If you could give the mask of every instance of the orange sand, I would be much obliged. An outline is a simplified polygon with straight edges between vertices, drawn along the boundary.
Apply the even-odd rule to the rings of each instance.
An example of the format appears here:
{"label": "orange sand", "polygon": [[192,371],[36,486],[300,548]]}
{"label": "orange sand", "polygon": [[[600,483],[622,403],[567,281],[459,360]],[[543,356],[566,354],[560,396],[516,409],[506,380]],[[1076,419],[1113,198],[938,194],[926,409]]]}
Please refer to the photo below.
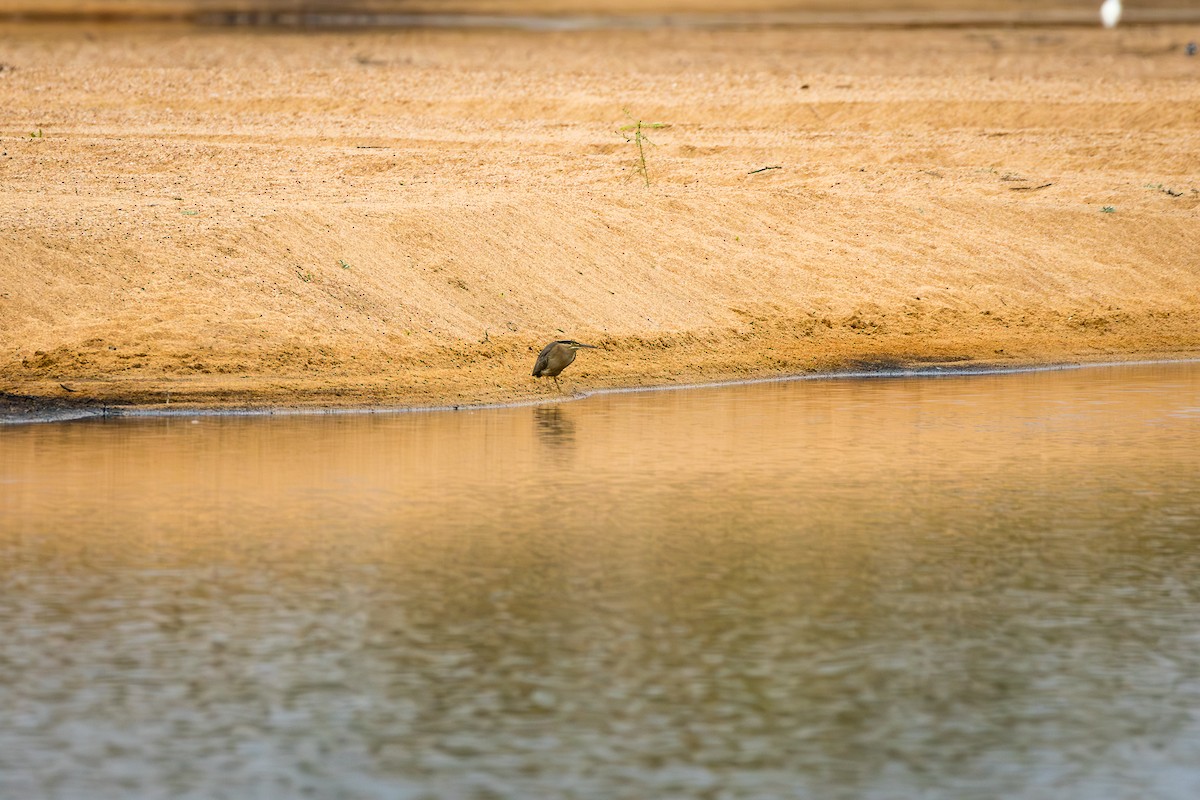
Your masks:
{"label": "orange sand", "polygon": [[[1200,58],[1183,54],[1195,26],[903,29],[618,30],[553,34],[504,31],[273,32],[162,26],[0,24],[0,393],[111,404],[310,405],[487,403],[555,395],[554,385],[528,375],[536,352],[550,339],[570,337],[594,344],[562,376],[569,390],[771,376],[883,363],[1035,363],[1200,355]],[[670,125],[646,131],[647,187],[627,125],[636,119]]]}

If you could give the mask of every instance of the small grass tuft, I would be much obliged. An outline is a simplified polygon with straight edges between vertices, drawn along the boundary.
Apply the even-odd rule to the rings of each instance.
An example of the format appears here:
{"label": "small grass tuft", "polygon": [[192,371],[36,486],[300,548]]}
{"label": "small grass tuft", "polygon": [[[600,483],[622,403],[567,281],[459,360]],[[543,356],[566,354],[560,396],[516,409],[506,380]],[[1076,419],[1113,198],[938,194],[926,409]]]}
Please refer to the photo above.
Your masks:
{"label": "small grass tuft", "polygon": [[1105,206],[1101,209],[1101,213],[1115,213],[1116,210],[1114,206]]}
{"label": "small grass tuft", "polygon": [[645,155],[645,144],[654,145],[643,132],[647,129],[664,129],[670,127],[669,123],[657,122],[646,122],[640,119],[635,119],[628,108],[622,110],[632,122],[620,127],[617,132],[628,142],[634,142],[638,155],[638,164],[637,171],[643,178],[648,188],[650,183]]}

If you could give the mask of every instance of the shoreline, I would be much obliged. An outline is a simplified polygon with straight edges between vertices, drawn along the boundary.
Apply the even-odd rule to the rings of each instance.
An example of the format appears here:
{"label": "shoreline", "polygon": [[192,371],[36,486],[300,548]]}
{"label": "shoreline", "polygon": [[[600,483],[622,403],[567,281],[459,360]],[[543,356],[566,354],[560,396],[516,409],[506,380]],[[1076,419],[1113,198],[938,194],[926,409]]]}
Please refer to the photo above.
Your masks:
{"label": "shoreline", "polygon": [[966,366],[944,366],[914,363],[906,366],[882,366],[876,369],[818,372],[779,376],[644,386],[595,388],[567,395],[521,399],[503,402],[425,406],[324,406],[318,405],[286,406],[189,405],[185,402],[175,406],[110,406],[80,401],[76,402],[0,393],[0,425],[21,425],[103,419],[141,419],[190,417],[351,416],[483,411],[554,405],[610,395],[719,389],[753,385],[815,381],[963,378],[1076,370],[1173,365],[1200,364],[1200,354],[1130,360],[1060,362],[1015,365],[998,362],[982,363]]}

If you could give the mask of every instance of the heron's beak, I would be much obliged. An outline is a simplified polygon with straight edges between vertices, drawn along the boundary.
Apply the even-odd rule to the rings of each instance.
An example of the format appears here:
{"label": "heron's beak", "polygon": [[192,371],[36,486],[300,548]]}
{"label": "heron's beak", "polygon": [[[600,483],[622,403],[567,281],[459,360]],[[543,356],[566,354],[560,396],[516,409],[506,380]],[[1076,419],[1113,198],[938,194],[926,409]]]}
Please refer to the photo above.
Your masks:
{"label": "heron's beak", "polygon": [[585,348],[598,349],[598,346],[591,345],[587,344],[579,343],[577,345],[578,348]]}

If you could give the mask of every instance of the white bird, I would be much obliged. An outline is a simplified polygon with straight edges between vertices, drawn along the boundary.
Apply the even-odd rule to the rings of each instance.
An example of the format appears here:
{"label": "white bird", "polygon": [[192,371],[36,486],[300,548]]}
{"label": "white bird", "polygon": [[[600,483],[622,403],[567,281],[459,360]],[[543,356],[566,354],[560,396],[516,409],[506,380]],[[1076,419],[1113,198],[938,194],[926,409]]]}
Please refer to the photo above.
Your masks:
{"label": "white bird", "polygon": [[1122,11],[1121,0],[1105,0],[1100,8],[1100,18],[1105,28],[1112,28],[1116,26],[1120,18]]}

